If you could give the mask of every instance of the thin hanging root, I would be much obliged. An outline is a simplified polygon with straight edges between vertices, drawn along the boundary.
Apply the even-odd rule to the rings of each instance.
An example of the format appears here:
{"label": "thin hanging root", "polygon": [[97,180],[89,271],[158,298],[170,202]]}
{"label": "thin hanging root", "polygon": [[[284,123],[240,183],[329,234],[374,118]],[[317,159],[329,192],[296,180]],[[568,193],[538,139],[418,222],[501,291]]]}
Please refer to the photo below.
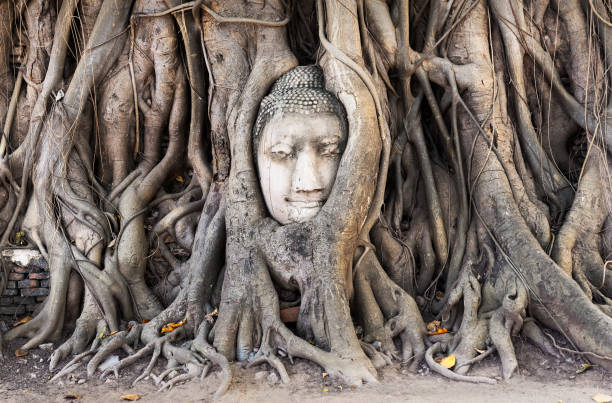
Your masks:
{"label": "thin hanging root", "polygon": [[441,351],[441,344],[437,342],[427,349],[425,356],[426,361],[431,370],[451,380],[475,383],[497,384],[497,382],[495,379],[487,377],[477,376],[467,376],[458,374],[444,367],[438,363],[434,360],[433,355]]}
{"label": "thin hanging root", "polygon": [[68,374],[72,372],[77,368],[83,363],[86,362],[85,358],[97,352],[97,350],[90,350],[77,355],[70,362],[66,364],[62,370],[61,370],[48,381],[53,382]]}

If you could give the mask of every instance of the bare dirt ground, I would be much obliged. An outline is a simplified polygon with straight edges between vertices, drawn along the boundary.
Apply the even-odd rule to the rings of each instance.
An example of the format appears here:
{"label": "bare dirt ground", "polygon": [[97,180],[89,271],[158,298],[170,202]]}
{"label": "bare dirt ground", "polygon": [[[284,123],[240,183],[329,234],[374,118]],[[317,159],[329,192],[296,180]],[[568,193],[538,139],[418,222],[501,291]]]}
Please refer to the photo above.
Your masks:
{"label": "bare dirt ground", "polygon": [[[369,403],[398,401],[432,403],[455,402],[463,403],[472,402],[502,403],[509,402],[549,402],[554,403],[593,402],[592,397],[597,393],[612,395],[612,374],[596,367],[579,374],[575,373],[584,363],[577,355],[561,361],[546,355],[523,339],[516,337],[515,342],[520,369],[509,381],[499,381],[497,385],[480,385],[448,381],[422,366],[418,373],[407,373],[398,363],[379,372],[380,383],[353,389],[322,376],[321,367],[299,360],[293,365],[287,362],[287,369],[291,377],[291,383],[284,385],[279,383],[275,374],[265,365],[247,369],[238,364],[233,365],[234,376],[230,390],[219,400],[223,402],[365,402]],[[122,371],[118,380],[111,376],[105,381],[97,377],[86,379],[84,368],[78,369],[67,379],[51,384],[47,361],[52,351],[32,349],[26,357],[16,358],[13,353],[20,343],[12,343],[5,348],[6,359],[0,363],[0,401],[17,402],[67,402],[71,395],[80,395],[79,402],[120,402],[120,395],[136,393],[142,402],[209,402],[219,382],[218,372],[212,372],[203,381],[197,380],[174,387],[171,391],[158,392],[152,380],[144,380],[132,387],[131,383],[147,364],[146,360]],[[470,374],[500,377],[498,357],[490,357],[474,367]],[[163,362],[153,372],[161,373]]]}

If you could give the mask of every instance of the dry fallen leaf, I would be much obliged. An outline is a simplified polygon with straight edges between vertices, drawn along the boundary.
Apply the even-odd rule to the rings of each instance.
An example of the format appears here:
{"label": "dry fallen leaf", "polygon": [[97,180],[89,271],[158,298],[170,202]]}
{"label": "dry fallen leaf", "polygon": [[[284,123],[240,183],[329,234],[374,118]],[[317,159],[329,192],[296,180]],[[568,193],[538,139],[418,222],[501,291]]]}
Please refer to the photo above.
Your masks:
{"label": "dry fallen leaf", "polygon": [[120,396],[120,399],[123,400],[132,401],[136,401],[140,399],[140,395],[136,394],[126,394],[128,395],[124,395]]}
{"label": "dry fallen leaf", "polygon": [[428,323],[427,324],[426,328],[428,332],[433,332],[437,330],[440,326],[440,324],[441,324],[439,320],[435,320]]}
{"label": "dry fallen leaf", "polygon": [[29,354],[27,350],[25,350],[17,349],[15,352],[15,356],[18,357],[23,357],[28,355]]}
{"label": "dry fallen leaf", "polygon": [[327,372],[323,372],[322,375],[323,378],[327,377],[329,374]]}
{"label": "dry fallen leaf", "polygon": [[456,359],[454,354],[452,354],[452,355],[444,357],[440,362],[441,363],[439,364],[448,369],[452,368],[455,364],[456,363]]}
{"label": "dry fallen leaf", "polygon": [[599,403],[608,403],[612,402],[612,396],[599,393],[598,393],[592,397],[593,400]]}
{"label": "dry fallen leaf", "polygon": [[445,328],[440,328],[432,332],[427,332],[427,335],[436,335],[448,333],[448,330]]}
{"label": "dry fallen leaf", "polygon": [[161,333],[168,333],[174,331],[174,329],[175,329],[182,326],[186,323],[187,319],[188,318],[186,318],[181,321],[177,323],[169,323],[164,327],[161,329]]}
{"label": "dry fallen leaf", "polygon": [[29,322],[32,318],[30,316],[26,316],[17,322],[13,323],[12,327],[16,327],[22,324]]}
{"label": "dry fallen leaf", "polygon": [[82,396],[82,395],[75,393],[68,393],[70,394],[66,394],[64,397],[65,400],[77,400],[81,398]]}
{"label": "dry fallen leaf", "polygon": [[184,178],[182,176],[178,176],[177,175],[176,180],[178,183],[182,183],[184,182]]}
{"label": "dry fallen leaf", "polygon": [[217,316],[218,314],[218,308],[216,308],[210,313],[205,315],[205,318],[209,323],[213,323],[213,317]]}

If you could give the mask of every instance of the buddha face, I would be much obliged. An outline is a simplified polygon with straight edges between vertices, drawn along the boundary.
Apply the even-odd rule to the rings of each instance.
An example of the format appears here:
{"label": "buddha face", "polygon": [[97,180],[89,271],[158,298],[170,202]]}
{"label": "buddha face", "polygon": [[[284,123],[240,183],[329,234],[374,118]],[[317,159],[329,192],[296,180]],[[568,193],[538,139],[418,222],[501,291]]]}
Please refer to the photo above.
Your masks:
{"label": "buddha face", "polygon": [[260,183],[266,205],[272,217],[282,224],[308,221],[320,211],[331,191],[346,140],[346,134],[342,128],[340,117],[330,113],[310,114],[285,113],[280,117],[272,118],[263,128],[257,148],[257,161]]}

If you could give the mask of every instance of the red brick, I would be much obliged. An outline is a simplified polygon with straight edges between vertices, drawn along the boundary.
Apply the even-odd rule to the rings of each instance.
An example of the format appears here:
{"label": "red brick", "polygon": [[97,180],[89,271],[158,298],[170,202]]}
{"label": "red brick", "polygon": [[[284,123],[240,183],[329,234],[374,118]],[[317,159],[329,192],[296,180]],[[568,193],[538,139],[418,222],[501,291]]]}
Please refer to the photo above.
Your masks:
{"label": "red brick", "polygon": [[9,280],[13,280],[17,281],[22,280],[25,278],[25,274],[21,273],[11,272],[10,274],[9,272],[8,278]]}
{"label": "red brick", "polygon": [[21,295],[25,297],[30,296],[46,296],[50,293],[48,288],[23,288],[25,289],[21,289]]}
{"label": "red brick", "polygon": [[38,280],[26,279],[27,280],[22,280],[18,282],[18,288],[22,289],[25,288],[35,288],[39,286],[39,282]]}
{"label": "red brick", "polygon": [[20,273],[26,273],[26,274],[31,272],[31,269],[25,267],[15,266],[12,269],[13,272]]}
{"label": "red brick", "polygon": [[42,280],[49,279],[49,273],[47,272],[41,272],[39,273],[30,273],[28,276],[29,279],[37,279]]}

